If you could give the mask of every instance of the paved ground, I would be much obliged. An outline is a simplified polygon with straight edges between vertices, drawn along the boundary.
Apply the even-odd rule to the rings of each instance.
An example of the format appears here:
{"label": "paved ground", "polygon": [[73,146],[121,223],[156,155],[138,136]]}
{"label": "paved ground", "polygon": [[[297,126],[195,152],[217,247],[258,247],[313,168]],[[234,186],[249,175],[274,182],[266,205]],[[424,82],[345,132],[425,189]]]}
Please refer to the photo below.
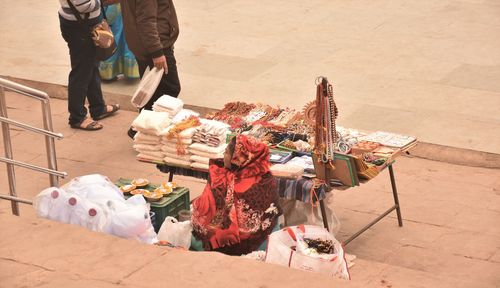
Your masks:
{"label": "paved ground", "polygon": [[[403,212],[404,226],[400,229],[394,216],[385,219],[346,247],[347,252],[359,257],[351,271],[353,287],[498,287],[500,280],[500,184],[500,170],[466,167],[420,159],[404,157],[397,161],[395,169]],[[109,277],[110,282],[122,280],[122,274],[116,275],[115,268],[89,273],[81,273],[76,270],[90,271],[89,266],[104,261],[88,251],[83,255],[72,254],[73,249],[84,249],[73,241],[63,242],[61,250],[51,247],[42,255],[37,245],[39,237],[47,237],[47,244],[52,237],[47,231],[57,231],[56,235],[64,235],[70,239],[91,239],[95,236],[81,235],[80,229],[72,229],[39,223],[41,230],[19,229],[9,217],[10,209],[8,202],[0,200],[0,215],[2,231],[0,246],[0,272],[12,275],[19,272],[22,276],[10,277],[7,287],[17,287],[44,280],[46,287],[59,286],[74,278],[80,286]],[[120,177],[146,177],[154,181],[161,181],[165,176],[155,170],[153,165],[137,162],[129,140],[125,132],[136,113],[122,111],[116,116],[103,121],[105,128],[98,132],[87,132],[70,129],[66,123],[66,102],[54,99],[51,103],[55,130],[64,134],[65,139],[57,142],[58,168],[69,173],[70,178],[91,173],[101,173],[113,179]],[[335,193],[330,207],[334,208],[341,222],[338,239],[344,239],[391,205],[390,181],[385,171],[381,176],[358,188]],[[144,255],[153,260],[159,252],[165,261],[157,264],[166,268],[175,265],[197,271],[195,256],[172,256],[147,247],[108,237],[99,240],[106,247],[127,247],[127,264]],[[45,165],[43,139],[18,130],[12,130],[15,159]],[[8,93],[9,117],[41,126],[41,111],[36,102]],[[48,185],[48,177],[18,168],[16,172],[19,196],[30,199]],[[248,264],[224,257],[200,255],[203,265],[227,265],[232,268]],[[199,195],[204,183],[193,178],[179,177],[177,182],[191,189],[191,198]],[[19,223],[20,227],[27,227],[35,217],[32,207],[23,205],[21,210],[23,223]],[[6,194],[8,190],[5,167],[0,165],[0,190]],[[103,264],[113,267],[122,256],[121,252],[114,250]],[[179,273],[175,275],[187,283],[187,277],[196,283],[208,271],[198,275]],[[235,283],[254,288],[259,282],[248,284],[247,278],[230,277]],[[17,254],[9,251],[19,251],[21,246],[31,252]],[[136,263],[131,266],[141,270],[142,264]],[[295,273],[275,272],[294,277]],[[127,281],[120,282],[123,287],[131,284]],[[222,282],[208,282],[212,287]],[[31,253],[38,253],[37,257],[29,258]],[[275,279],[267,274],[263,279]],[[161,286],[156,281],[151,286]],[[39,271],[45,267],[51,271]]]}
{"label": "paved ground", "polygon": [[[340,124],[361,129],[372,130],[382,129],[416,136],[425,142],[500,154],[500,81],[500,16],[500,4],[494,0],[466,0],[418,1],[403,0],[361,1],[324,0],[302,1],[279,0],[273,1],[216,0],[203,3],[192,0],[176,1],[180,22],[181,34],[176,49],[183,88],[181,96],[188,104],[218,108],[228,101],[247,100],[299,108],[315,98],[314,79],[320,75],[328,76],[335,86],[336,98],[340,108]],[[55,1],[24,0],[20,1],[0,1],[0,54],[0,74],[65,85],[69,67],[66,46],[60,35],[56,12],[59,4]],[[131,95],[136,83],[121,82],[103,86],[105,90]]]}

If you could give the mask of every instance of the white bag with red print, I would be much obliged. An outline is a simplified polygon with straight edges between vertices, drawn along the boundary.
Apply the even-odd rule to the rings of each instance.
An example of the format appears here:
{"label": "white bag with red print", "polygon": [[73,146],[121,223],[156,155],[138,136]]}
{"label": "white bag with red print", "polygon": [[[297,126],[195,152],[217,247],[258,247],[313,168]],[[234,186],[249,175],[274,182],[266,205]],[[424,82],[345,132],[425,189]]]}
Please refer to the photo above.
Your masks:
{"label": "white bag with red print", "polygon": [[[281,265],[301,270],[310,271],[325,274],[331,276],[336,276],[343,279],[350,279],[347,265],[344,256],[344,252],[340,243],[325,229],[319,226],[305,225],[298,225],[300,226],[288,227],[273,233],[269,236],[265,262],[269,263]],[[304,238],[327,240],[333,241],[334,245],[334,254],[310,254],[307,249],[304,249]]]}

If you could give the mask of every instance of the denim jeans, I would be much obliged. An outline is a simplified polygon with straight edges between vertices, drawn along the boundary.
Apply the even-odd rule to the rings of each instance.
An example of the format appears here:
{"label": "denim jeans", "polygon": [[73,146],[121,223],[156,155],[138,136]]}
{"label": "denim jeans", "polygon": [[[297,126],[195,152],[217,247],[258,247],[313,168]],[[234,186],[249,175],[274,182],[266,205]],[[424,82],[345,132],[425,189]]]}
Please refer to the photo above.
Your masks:
{"label": "denim jeans", "polygon": [[[67,20],[59,16],[61,33],[68,46],[69,50],[71,65],[71,70],[68,81],[68,99],[69,125],[77,125],[83,121],[87,115],[87,110],[85,106],[85,101],[87,98],[89,105],[90,115],[94,118],[106,112],[106,107],[101,88],[101,80],[99,74],[99,61],[96,60],[96,48],[88,30],[76,21]],[[100,22],[100,18],[96,18],[88,20],[89,28]]]}

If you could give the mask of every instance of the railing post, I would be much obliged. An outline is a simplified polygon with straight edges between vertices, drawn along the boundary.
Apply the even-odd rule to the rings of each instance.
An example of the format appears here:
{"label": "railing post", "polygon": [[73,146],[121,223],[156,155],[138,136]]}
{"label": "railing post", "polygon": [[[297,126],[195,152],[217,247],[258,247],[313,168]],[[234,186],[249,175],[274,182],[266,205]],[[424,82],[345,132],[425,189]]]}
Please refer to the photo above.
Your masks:
{"label": "railing post", "polygon": [[[45,135],[45,142],[46,150],[47,154],[48,168],[57,171],[57,161],[55,149],[55,143],[54,138]],[[53,132],[53,128],[51,114],[50,104],[48,100],[42,101],[42,107],[43,119],[44,129]],[[52,187],[59,187],[59,181],[57,175],[49,174],[50,183]]]}
{"label": "railing post", "polygon": [[[3,122],[1,123],[2,129],[3,139],[4,143],[5,157],[12,160],[13,158],[11,139],[10,135],[9,124]],[[16,183],[14,165],[9,163],[6,163],[9,185],[10,196],[17,197],[16,188]],[[5,97],[4,88],[0,85],[0,116],[8,118],[7,113],[6,101]],[[19,216],[19,209],[17,201],[11,201],[12,213],[15,215]]]}

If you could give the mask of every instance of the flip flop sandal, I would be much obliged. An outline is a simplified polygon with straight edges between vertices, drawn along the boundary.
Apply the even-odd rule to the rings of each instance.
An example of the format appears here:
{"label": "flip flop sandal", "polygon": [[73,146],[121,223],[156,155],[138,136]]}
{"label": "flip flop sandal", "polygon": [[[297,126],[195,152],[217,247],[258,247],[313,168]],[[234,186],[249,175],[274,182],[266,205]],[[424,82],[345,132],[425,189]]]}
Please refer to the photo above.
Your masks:
{"label": "flip flop sandal", "polygon": [[120,108],[119,104],[114,104],[110,106],[112,107],[112,109],[111,111],[107,111],[100,115],[92,119],[97,120],[101,120],[108,117],[112,115],[120,109]]}
{"label": "flip flop sandal", "polygon": [[73,124],[69,126],[71,126],[71,128],[84,130],[89,131],[94,131],[102,129],[103,127],[101,124],[96,121],[94,121],[85,126],[80,126],[83,121],[77,124]]}

